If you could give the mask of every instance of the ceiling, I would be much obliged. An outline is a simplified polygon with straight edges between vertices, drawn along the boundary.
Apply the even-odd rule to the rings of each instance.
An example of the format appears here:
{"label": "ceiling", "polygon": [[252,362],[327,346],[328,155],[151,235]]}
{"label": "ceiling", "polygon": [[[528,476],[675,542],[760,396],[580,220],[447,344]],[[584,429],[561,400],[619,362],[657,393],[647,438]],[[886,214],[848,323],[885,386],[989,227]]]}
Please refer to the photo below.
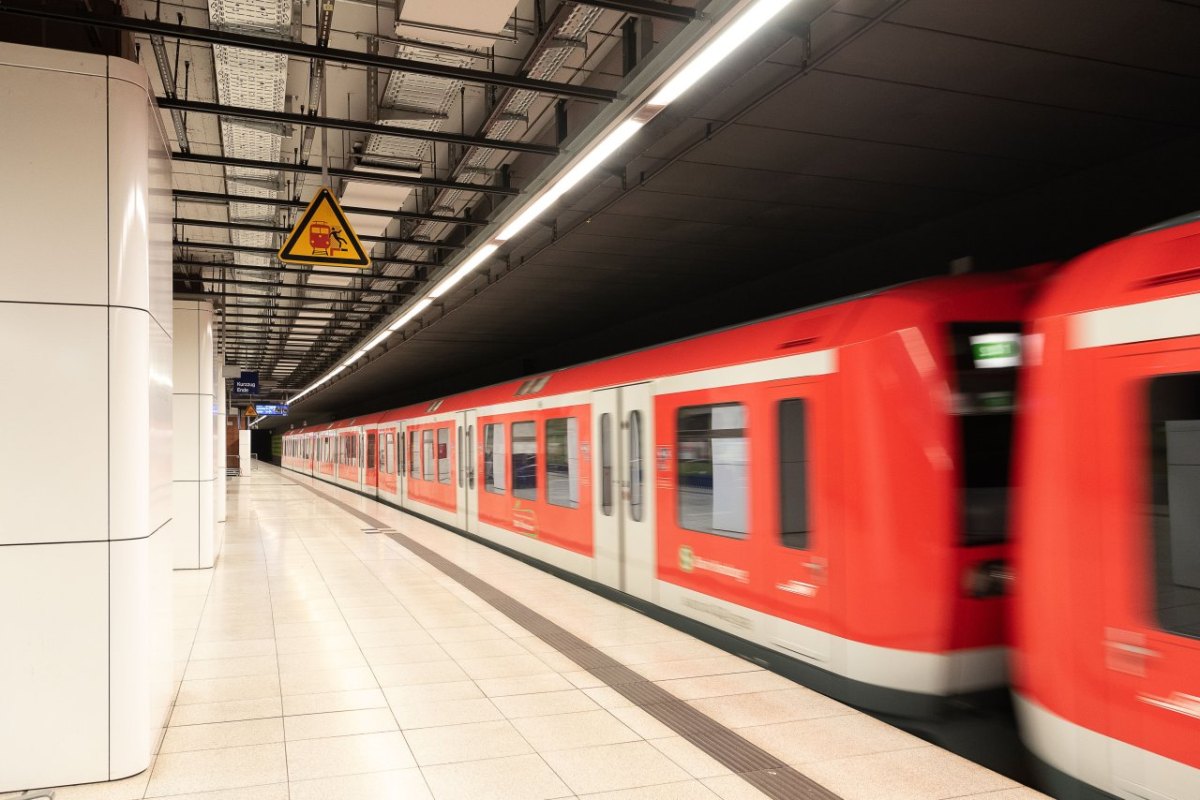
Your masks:
{"label": "ceiling", "polygon": [[1170,0],[972,0],[841,0],[835,3],[798,0],[789,12],[675,106],[653,121],[600,172],[564,200],[552,224],[528,229],[508,252],[509,259],[369,362],[305,399],[286,425],[383,408],[601,356],[913,278],[961,268],[1004,269],[1065,256],[1200,205],[1200,105],[1190,101],[1200,89],[1200,4]]}
{"label": "ceiling", "polygon": [[[293,404],[291,416],[262,424],[285,427],[381,409],[593,358],[951,269],[1000,270],[1060,258],[1200,205],[1200,47],[1200,0],[795,0],[777,17],[471,276],[338,376]],[[629,101],[637,81],[667,70],[677,50],[734,3],[730,0],[660,3],[649,0],[321,0],[124,0],[126,17],[184,24],[219,37],[177,36],[131,25],[138,58],[151,73],[175,153],[176,294],[213,299],[228,363],[258,372],[274,398],[289,398],[343,362],[476,245],[557,169],[556,151],[579,152],[609,110]],[[326,160],[335,189],[358,231],[372,235],[374,265],[367,273],[284,267],[271,254],[323,179]],[[230,47],[237,35],[349,53],[347,57],[314,58],[312,50]],[[430,65],[468,70],[465,80],[423,73]],[[362,180],[363,169],[388,171],[395,184]],[[318,109],[328,132],[293,117]],[[248,158],[275,164],[273,169],[229,160]],[[692,5],[709,14],[688,22]]]}

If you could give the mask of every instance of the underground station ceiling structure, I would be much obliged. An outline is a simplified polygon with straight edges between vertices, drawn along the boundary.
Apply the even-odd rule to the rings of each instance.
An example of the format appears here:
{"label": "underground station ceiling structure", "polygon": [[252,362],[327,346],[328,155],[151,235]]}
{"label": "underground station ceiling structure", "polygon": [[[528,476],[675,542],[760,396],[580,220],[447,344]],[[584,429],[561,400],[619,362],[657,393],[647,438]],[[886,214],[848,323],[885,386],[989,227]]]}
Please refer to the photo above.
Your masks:
{"label": "underground station ceiling structure", "polygon": [[[321,0],[186,0],[183,5],[131,0],[126,16],[150,22],[128,31],[153,79],[175,155],[174,263],[177,296],[213,299],[228,363],[257,372],[276,400],[302,395],[282,427],[392,407],[953,269],[1006,269],[1061,257],[1200,207],[1200,0],[793,0],[718,66],[644,125],[583,179],[453,288],[415,312],[413,306],[593,142],[606,119],[631,101],[639,83],[669,72],[692,41],[746,3],[522,0]],[[320,185],[331,185],[374,258],[370,271],[284,266],[272,255]],[[402,315],[408,317],[384,342],[363,347]]]}

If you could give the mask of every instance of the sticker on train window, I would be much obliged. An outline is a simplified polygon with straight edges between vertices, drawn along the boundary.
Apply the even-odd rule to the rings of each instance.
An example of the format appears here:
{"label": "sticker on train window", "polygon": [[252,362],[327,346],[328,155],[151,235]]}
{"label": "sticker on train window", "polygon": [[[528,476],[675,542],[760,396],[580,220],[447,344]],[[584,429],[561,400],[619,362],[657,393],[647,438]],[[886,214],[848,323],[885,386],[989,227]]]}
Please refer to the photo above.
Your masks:
{"label": "sticker on train window", "polygon": [[1008,368],[1021,366],[1021,338],[1019,333],[987,333],[985,334],[969,336],[969,340],[973,362],[976,368]]}

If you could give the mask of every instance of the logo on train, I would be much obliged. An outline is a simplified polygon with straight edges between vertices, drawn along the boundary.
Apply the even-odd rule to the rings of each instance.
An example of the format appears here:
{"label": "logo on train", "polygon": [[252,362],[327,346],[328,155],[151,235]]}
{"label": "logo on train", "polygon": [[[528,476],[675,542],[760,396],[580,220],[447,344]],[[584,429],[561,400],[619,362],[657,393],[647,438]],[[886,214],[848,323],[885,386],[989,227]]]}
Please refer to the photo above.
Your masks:
{"label": "logo on train", "polygon": [[694,568],[694,554],[690,547],[685,545],[680,547],[678,555],[680,568],[686,573],[691,573]]}

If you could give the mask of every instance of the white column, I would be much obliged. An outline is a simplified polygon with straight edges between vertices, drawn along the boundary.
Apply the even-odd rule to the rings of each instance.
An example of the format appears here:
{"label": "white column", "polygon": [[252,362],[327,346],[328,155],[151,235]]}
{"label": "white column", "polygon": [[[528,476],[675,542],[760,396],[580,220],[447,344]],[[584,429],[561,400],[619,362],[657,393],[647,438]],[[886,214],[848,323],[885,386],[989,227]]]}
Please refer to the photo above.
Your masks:
{"label": "white column", "polygon": [[225,533],[227,480],[225,467],[227,444],[226,439],[227,411],[226,384],[223,376],[224,354],[219,352],[214,360],[214,385],[215,413],[213,458],[214,480],[214,500],[215,552],[220,553],[224,540]]}
{"label": "white column", "polygon": [[213,453],[215,412],[213,369],[213,309],[209,301],[175,300],[174,305],[175,332],[174,345],[174,436],[173,503],[175,521],[174,530],[174,564],[176,569],[212,568],[217,554],[214,532],[215,486]]}
{"label": "white column", "polygon": [[26,379],[39,385],[36,402],[18,391],[0,392],[6,458],[0,460],[0,792],[125,777],[147,768],[163,724],[172,689],[170,487],[172,347],[170,161],[145,71],[131,61],[0,43],[0,94],[8,111],[0,115],[0,174],[11,191],[0,194],[0,215],[7,231],[0,271],[0,359],[10,390]]}

